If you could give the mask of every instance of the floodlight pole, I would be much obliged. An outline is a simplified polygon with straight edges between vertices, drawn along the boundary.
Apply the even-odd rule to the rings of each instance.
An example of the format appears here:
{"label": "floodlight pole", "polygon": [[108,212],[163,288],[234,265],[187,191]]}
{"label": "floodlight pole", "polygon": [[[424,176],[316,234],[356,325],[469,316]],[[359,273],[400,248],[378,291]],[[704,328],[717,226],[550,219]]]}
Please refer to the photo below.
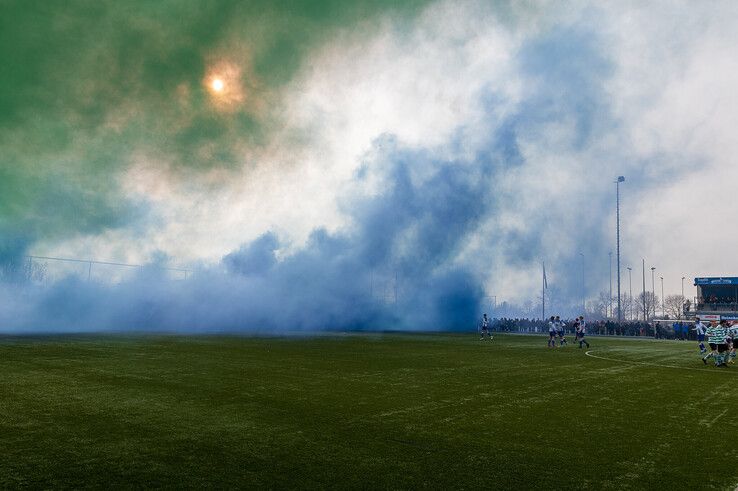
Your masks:
{"label": "floodlight pole", "polygon": [[630,299],[629,303],[630,317],[629,315],[631,322],[633,319],[633,306],[632,285],[632,269],[631,267],[627,267],[629,275],[629,295]]}
{"label": "floodlight pole", "polygon": [[618,314],[617,316],[619,324],[622,320],[621,307],[621,286],[620,263],[620,215],[619,184],[625,181],[624,176],[619,176],[616,181],[616,226],[617,248],[617,284],[618,306]]}
{"label": "floodlight pole", "polygon": [[680,318],[681,320],[682,315],[686,314],[685,313],[684,308],[685,304],[684,291],[684,283],[685,277],[681,277],[681,299],[682,305],[680,309],[679,319]]}
{"label": "floodlight pole", "polygon": [[642,259],[643,274],[642,279],[643,277],[643,302],[644,318],[644,322],[647,322],[646,298],[646,290],[645,269],[645,259]]}
{"label": "floodlight pole", "polygon": [[655,267],[651,267],[652,277],[652,294],[653,312],[653,316],[655,320],[656,314],[655,293]]}
{"label": "floodlight pole", "polygon": [[609,313],[608,318],[612,318],[612,252],[611,250],[608,254],[609,258],[609,300],[608,298]]}
{"label": "floodlight pole", "polygon": [[585,291],[585,279],[584,258],[584,254],[580,252],[581,260],[581,265],[582,281],[581,285],[582,297],[582,312],[581,316],[586,314]]}

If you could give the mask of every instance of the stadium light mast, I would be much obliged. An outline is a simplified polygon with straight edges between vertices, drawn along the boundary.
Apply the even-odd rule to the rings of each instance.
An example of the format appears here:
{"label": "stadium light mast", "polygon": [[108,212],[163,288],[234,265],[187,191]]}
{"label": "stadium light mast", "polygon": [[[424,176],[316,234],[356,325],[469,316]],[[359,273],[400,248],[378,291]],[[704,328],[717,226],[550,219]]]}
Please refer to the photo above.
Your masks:
{"label": "stadium light mast", "polygon": [[662,303],[662,317],[666,318],[665,311],[664,291],[664,279],[661,275],[660,279],[661,281]]}
{"label": "stadium light mast", "polygon": [[625,181],[625,176],[618,176],[616,183],[616,231],[617,253],[617,299],[618,315],[617,313],[618,322],[622,322],[621,305],[621,297],[620,252],[620,209],[619,188],[619,184]]}
{"label": "stadium light mast", "polygon": [[608,318],[612,318],[613,317],[612,312],[612,252],[611,250],[608,254],[609,258],[609,297],[608,301],[609,309],[609,313]]}
{"label": "stadium light mast", "polygon": [[584,258],[584,254],[580,252],[581,260],[581,265],[582,281],[581,285],[582,301],[582,314],[580,315],[585,315],[586,313],[585,294],[585,273]]}
{"label": "stadium light mast", "polygon": [[632,269],[631,267],[627,267],[629,274],[629,299],[630,297],[629,304],[629,315],[631,322],[633,319],[633,306],[632,285]]}
{"label": "stadium light mast", "polygon": [[655,272],[656,268],[655,267],[651,267],[652,277],[652,294],[653,312],[653,316],[655,320],[656,314],[655,293]]}
{"label": "stadium light mast", "polygon": [[681,320],[682,315],[685,314],[684,305],[685,307],[684,287],[684,283],[685,277],[681,277],[681,297],[682,307],[680,310],[679,317]]}
{"label": "stadium light mast", "polygon": [[643,275],[643,302],[644,318],[644,322],[647,322],[647,318],[646,299],[646,290],[645,269],[645,259],[642,259]]}

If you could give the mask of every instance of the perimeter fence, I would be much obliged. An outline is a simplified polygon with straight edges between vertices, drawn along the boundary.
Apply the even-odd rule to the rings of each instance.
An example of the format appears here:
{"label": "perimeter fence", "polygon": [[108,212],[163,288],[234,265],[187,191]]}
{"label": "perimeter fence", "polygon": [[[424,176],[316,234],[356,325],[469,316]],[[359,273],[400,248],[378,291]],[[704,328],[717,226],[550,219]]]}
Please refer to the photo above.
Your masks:
{"label": "perimeter fence", "polygon": [[167,278],[173,280],[186,280],[194,271],[190,269],[156,265],[146,265],[85,259],[30,255],[25,255],[21,260],[4,263],[0,271],[0,279],[7,282],[47,285],[60,280],[71,277],[100,283],[115,284],[130,280],[144,269],[153,270],[161,273]]}

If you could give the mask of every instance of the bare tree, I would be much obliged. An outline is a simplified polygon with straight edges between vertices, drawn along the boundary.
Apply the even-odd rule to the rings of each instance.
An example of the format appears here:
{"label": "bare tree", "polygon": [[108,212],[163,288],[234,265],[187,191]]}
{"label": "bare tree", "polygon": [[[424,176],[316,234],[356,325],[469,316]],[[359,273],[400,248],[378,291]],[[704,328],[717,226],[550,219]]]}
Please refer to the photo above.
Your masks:
{"label": "bare tree", "polygon": [[664,301],[664,305],[667,313],[670,318],[677,319],[682,317],[683,311],[683,306],[686,299],[681,295],[667,295]]}
{"label": "bare tree", "polygon": [[651,319],[655,317],[656,307],[659,302],[659,298],[652,293],[647,291],[644,296],[643,292],[639,294],[636,300],[636,308],[640,319],[642,320],[644,317],[644,303],[645,305],[646,319]]}
{"label": "bare tree", "polygon": [[621,298],[623,317],[624,320],[631,320],[636,318],[635,312],[636,307],[635,304],[635,299],[627,294],[624,294]]}
{"label": "bare tree", "polygon": [[594,303],[590,308],[593,310],[597,317],[605,319],[608,318],[609,309],[612,304],[612,300],[609,295],[609,292],[605,291],[601,291],[598,296]]}

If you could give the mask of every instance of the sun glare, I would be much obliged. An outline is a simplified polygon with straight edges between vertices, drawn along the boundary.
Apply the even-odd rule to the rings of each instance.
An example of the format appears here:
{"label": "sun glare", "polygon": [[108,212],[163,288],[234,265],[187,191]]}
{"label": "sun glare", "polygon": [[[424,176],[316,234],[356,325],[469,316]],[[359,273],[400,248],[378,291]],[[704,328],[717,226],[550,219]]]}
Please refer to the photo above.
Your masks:
{"label": "sun glare", "polygon": [[241,72],[241,67],[237,64],[225,60],[221,60],[213,63],[206,72],[202,80],[202,86],[209,96],[208,99],[211,105],[217,110],[223,112],[238,111],[245,99],[244,88]]}

